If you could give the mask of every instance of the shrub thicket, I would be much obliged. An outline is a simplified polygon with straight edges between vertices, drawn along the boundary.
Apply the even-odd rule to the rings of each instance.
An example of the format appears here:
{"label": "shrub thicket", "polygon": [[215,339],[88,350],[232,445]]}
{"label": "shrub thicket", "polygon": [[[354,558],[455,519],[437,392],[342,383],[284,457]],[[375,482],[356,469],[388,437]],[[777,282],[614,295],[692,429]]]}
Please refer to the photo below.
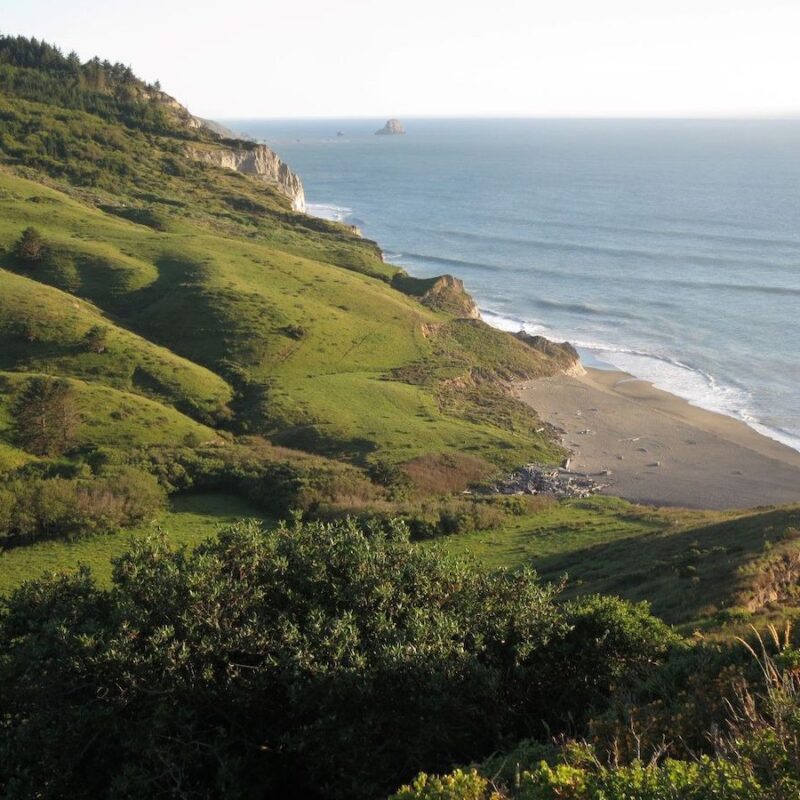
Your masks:
{"label": "shrub thicket", "polygon": [[[375,798],[422,769],[439,771],[487,754],[527,733],[554,730],[582,713],[583,684],[599,675],[622,680],[664,657],[672,636],[666,627],[631,606],[564,608],[555,603],[554,589],[539,584],[531,572],[490,572],[474,563],[446,558],[434,549],[413,547],[403,525],[377,532],[348,523],[296,525],[266,532],[254,524],[240,524],[197,550],[172,552],[158,539],[142,543],[116,563],[111,591],[99,590],[87,572],[26,584],[6,601],[0,621],[0,760],[4,765],[5,797],[239,797],[272,796]],[[598,614],[616,630],[615,647],[593,649],[575,672],[561,669],[575,623]],[[564,698],[562,707],[553,707],[552,697]]]}
{"label": "shrub thicket", "polygon": [[[480,767],[437,776],[424,773],[392,795],[391,800],[649,800],[791,800],[800,796],[800,649],[794,647],[789,626],[781,637],[773,627],[768,636],[718,647],[716,657],[709,658],[708,648],[678,651],[636,688],[635,682],[616,694],[627,697],[627,729],[620,725],[615,736],[597,739],[595,746],[569,741],[558,747],[523,743],[510,753],[487,760]],[[689,710],[684,721],[681,713],[655,713],[652,703],[638,714],[634,696],[656,690],[666,697],[656,705],[669,705],[668,694],[687,696],[680,674],[691,664],[701,668],[702,679],[709,685],[706,695],[714,699],[710,708]]]}
{"label": "shrub thicket", "polygon": [[165,492],[153,476],[129,467],[108,469],[98,476],[79,478],[49,477],[18,477],[0,484],[0,542],[6,545],[24,543],[40,539],[75,538],[96,533],[108,533],[137,524],[153,516],[165,503]]}

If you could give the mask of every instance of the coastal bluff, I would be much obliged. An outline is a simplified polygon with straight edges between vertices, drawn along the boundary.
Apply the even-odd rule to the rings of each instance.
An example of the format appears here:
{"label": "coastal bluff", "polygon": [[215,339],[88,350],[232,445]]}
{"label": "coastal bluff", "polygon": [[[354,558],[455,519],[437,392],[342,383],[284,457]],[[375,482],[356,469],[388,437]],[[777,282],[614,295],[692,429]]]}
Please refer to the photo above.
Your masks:
{"label": "coastal bluff", "polygon": [[187,147],[187,154],[200,161],[256,177],[275,186],[279,191],[290,199],[293,211],[306,212],[304,190],[301,180],[275,152],[265,145],[241,140],[226,140],[224,144],[216,145],[193,145]]}
{"label": "coastal bluff", "polygon": [[404,135],[406,131],[402,123],[399,119],[393,118],[387,121],[383,128],[378,129],[375,133],[375,135]]}
{"label": "coastal bluff", "polygon": [[269,147],[233,131],[217,122],[195,116],[183,105],[173,97],[159,90],[143,85],[138,89],[142,99],[157,106],[167,114],[176,126],[192,131],[205,131],[211,134],[214,141],[208,142],[197,140],[186,146],[185,151],[188,156],[200,161],[256,177],[270,184],[290,200],[292,209],[299,212],[306,212],[306,206],[303,186],[299,177]]}
{"label": "coastal bluff", "polygon": [[408,295],[418,298],[421,303],[432,310],[449,313],[459,318],[480,319],[480,313],[477,305],[472,297],[465,289],[462,281],[449,274],[427,279],[413,277],[402,271],[394,276],[391,283],[392,287]]}

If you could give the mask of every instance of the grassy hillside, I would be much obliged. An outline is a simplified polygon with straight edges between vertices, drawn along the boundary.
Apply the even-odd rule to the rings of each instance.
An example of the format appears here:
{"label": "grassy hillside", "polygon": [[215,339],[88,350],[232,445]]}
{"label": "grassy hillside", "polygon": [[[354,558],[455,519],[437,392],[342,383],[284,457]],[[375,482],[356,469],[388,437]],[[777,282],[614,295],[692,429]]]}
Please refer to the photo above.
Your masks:
{"label": "grassy hillside", "polygon": [[[72,65],[45,49],[31,56],[0,43],[0,477],[34,469],[44,474],[84,469],[92,448],[110,448],[114,458],[154,469],[170,491],[195,485],[236,490],[269,507],[271,494],[306,508],[397,511],[399,501],[419,504],[419,495],[455,493],[494,471],[533,461],[556,462],[563,454],[531,410],[508,393],[508,382],[552,373],[569,365],[569,351],[540,349],[469,317],[473,306],[457,281],[416,280],[384,261],[377,246],[344,226],[296,213],[277,187],[261,180],[196,161],[191,150],[248,147],[196,127],[187,111],[118,65]],[[481,530],[447,540],[447,547],[471,550],[494,565],[534,564],[549,580],[570,573],[569,592],[606,590],[655,601],[656,610],[673,620],[689,620],[748,602],[744,576],[793,544],[789,534],[776,546],[768,514],[742,518],[637,509],[610,499],[561,505],[508,523],[493,534]],[[21,448],[15,416],[20,390],[34,373],[67,378],[76,391],[81,420],[74,448],[58,459],[39,458]],[[21,258],[16,245],[24,229],[34,226],[45,244],[38,258]],[[87,333],[103,328],[103,348],[87,345]],[[300,451],[325,457],[311,468]],[[329,475],[322,491],[308,473]],[[364,472],[346,473],[342,459]],[[443,518],[424,507],[418,515]]]}
{"label": "grassy hillside", "polygon": [[196,155],[254,147],[207,130],[174,100],[121,65],[67,56],[40,42],[0,37],[0,687],[2,728],[0,794],[18,797],[382,797],[420,770],[443,772],[493,756],[479,773],[419,779],[396,797],[677,797],[784,800],[799,795],[800,644],[790,625],[749,652],[730,641],[746,624],[800,618],[800,506],[729,513],[647,508],[609,497],[562,501],[467,491],[522,463],[558,461],[563,455],[547,427],[509,391],[513,381],[552,374],[572,365],[573,348],[496,331],[475,318],[476,306],[455,277],[416,279],[384,262],[377,246],[346,227],[294,212],[276,177],[265,180],[201,163]]}
{"label": "grassy hillside", "polygon": [[[0,370],[38,372],[75,377],[131,392],[144,394],[174,406],[195,417],[210,420],[223,414],[232,397],[231,387],[214,373],[174,354],[119,326],[92,305],[54,288],[42,286],[34,280],[2,270],[0,274]],[[102,352],[94,352],[87,344],[87,334],[95,327],[101,328],[103,337]]]}
{"label": "grassy hillside", "polygon": [[[212,429],[193,420],[170,407],[138,395],[110,388],[94,382],[87,382],[75,379],[66,379],[75,391],[77,412],[79,419],[75,439],[76,448],[105,447],[128,449],[143,446],[167,447],[191,443],[203,443],[218,439],[218,434]],[[0,440],[7,446],[13,446],[15,435],[13,412],[22,389],[33,373],[24,372],[0,372]]]}
{"label": "grassy hillside", "polygon": [[[425,453],[470,450],[504,466],[559,458],[559,451],[537,430],[536,416],[508,395],[502,380],[550,373],[560,367],[558,361],[476,321],[460,322],[389,285],[398,269],[384,264],[375,246],[341,226],[293,213],[275,188],[234,172],[200,164],[187,156],[183,141],[194,133],[181,130],[181,136],[155,135],[85,113],[9,96],[0,99],[8,126],[1,142],[6,168],[0,174],[0,280],[13,297],[0,310],[6,341],[13,340],[3,366],[79,377],[156,398],[202,421],[266,434],[283,444],[361,461],[373,455],[400,461]],[[24,263],[14,255],[14,244],[27,226],[37,227],[46,242],[46,254],[34,264]],[[109,352],[98,356],[76,352],[82,333],[99,319],[111,328]],[[39,332],[39,342],[19,341],[20,315]],[[109,162],[97,178],[83,173],[87,162],[101,163]],[[88,301],[70,308],[69,299],[41,283]],[[55,147],[60,158],[43,156]]]}
{"label": "grassy hillside", "polygon": [[499,530],[444,539],[447,550],[470,553],[492,566],[532,566],[548,582],[566,579],[565,597],[597,593],[617,595],[636,601],[648,600],[657,616],[682,625],[742,624],[777,613],[777,618],[794,614],[800,603],[797,587],[800,576],[800,507],[739,512],[712,512],[640,507],[615,498],[597,498],[558,504],[534,518],[521,518]]}

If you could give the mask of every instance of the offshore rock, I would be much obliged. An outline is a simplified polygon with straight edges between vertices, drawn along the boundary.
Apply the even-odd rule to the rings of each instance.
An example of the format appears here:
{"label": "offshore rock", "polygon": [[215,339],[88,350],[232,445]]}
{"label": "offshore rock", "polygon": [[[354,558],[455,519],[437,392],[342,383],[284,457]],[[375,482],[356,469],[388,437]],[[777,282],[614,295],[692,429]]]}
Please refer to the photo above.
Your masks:
{"label": "offshore rock", "polygon": [[402,135],[406,133],[404,127],[399,119],[393,119],[388,120],[383,128],[376,131],[374,135]]}

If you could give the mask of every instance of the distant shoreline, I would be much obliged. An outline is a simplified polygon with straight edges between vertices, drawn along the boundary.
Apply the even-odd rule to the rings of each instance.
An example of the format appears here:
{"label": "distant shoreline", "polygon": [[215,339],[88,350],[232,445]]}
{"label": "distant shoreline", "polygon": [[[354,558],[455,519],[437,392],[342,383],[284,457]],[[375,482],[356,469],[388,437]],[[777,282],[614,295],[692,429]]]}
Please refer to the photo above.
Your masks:
{"label": "distant shoreline", "polygon": [[597,474],[599,482],[609,485],[603,491],[638,503],[695,508],[729,509],[800,502],[800,453],[756,431],[744,422],[725,415],[693,406],[684,400],[626,372],[588,368],[583,376],[561,375],[518,384],[517,396],[537,411],[541,418],[562,431],[562,442],[572,453],[571,470]]}
{"label": "distant shoreline", "polygon": [[[731,410],[705,405],[699,405],[692,397],[685,394],[676,394],[669,382],[661,381],[658,386],[664,391],[668,392],[695,408],[726,417],[748,427],[754,434],[766,438],[800,454],[800,448],[797,447],[789,434],[783,435],[781,431],[772,429],[757,418],[751,419],[744,419]],[[309,203],[308,213],[321,218],[346,224],[346,219],[354,214],[353,207],[332,203]],[[503,317],[490,309],[481,308],[482,318],[487,324],[499,329],[514,332],[508,325],[503,325]],[[586,360],[590,366],[601,361],[603,356],[594,356],[590,348],[577,347],[583,353],[588,351],[592,357]],[[633,371],[630,376],[639,380],[652,381],[652,378],[638,375]],[[622,370],[613,364],[608,364],[611,371]],[[541,332],[545,337],[553,339],[547,332]],[[390,254],[386,259],[391,262],[393,260]],[[401,264],[404,269],[409,269]]]}
{"label": "distant shoreline", "polygon": [[[795,452],[800,453],[800,443],[796,446],[785,439],[789,438],[792,442],[799,441],[790,434],[775,429],[755,418],[746,419],[728,410],[698,403],[694,397],[677,393],[669,384],[658,386],[652,378],[630,372],[613,364],[589,346],[577,345],[567,334],[566,339],[580,352],[582,364],[588,369],[597,369],[602,372],[619,372],[628,375],[630,379],[644,381],[700,410],[706,411],[742,423],[755,433]],[[517,329],[500,324],[506,319],[490,309],[481,309],[482,319],[490,325],[499,329],[514,333]],[[545,331],[539,334],[553,341],[553,335]],[[519,323],[518,328],[522,328],[523,323]],[[657,359],[656,355],[647,358]]]}

